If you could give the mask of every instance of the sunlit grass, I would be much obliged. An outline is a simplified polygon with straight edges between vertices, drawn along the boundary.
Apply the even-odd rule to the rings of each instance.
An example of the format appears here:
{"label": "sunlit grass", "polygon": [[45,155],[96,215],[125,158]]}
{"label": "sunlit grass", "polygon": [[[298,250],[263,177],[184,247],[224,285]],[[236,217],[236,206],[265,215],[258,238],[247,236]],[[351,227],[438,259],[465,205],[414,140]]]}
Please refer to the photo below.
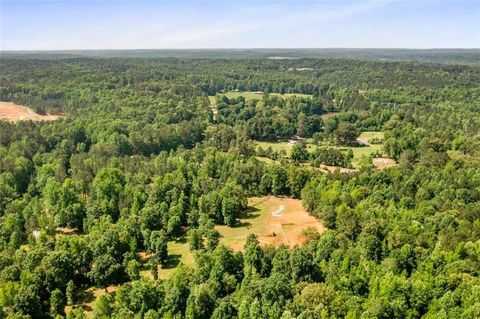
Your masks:
{"label": "sunlit grass", "polygon": [[[246,92],[232,92],[220,93],[217,95],[223,95],[230,99],[234,99],[243,96],[247,101],[252,100],[262,100],[264,94],[262,93],[253,92],[249,91],[244,91]],[[275,93],[269,93],[269,95],[273,95],[280,96],[285,98],[294,96],[298,97],[307,98],[312,98],[312,95],[307,94],[295,93],[287,93],[283,94]],[[209,96],[209,100],[211,105],[215,104],[215,96]]]}

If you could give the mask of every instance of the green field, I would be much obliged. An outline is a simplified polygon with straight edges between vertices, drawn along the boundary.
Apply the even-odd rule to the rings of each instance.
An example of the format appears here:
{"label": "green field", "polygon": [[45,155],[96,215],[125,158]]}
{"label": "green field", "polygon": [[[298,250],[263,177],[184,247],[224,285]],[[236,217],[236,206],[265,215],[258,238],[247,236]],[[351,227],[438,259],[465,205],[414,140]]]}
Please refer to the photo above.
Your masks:
{"label": "green field", "polygon": [[[343,151],[347,151],[348,149],[352,149],[354,157],[352,161],[353,168],[359,168],[361,164],[364,157],[377,152],[383,152],[383,144],[371,144],[362,146],[354,147],[341,147],[325,144],[321,146],[329,147],[333,147],[338,148]],[[266,142],[256,141],[256,146],[265,149],[271,147],[273,151],[281,152],[282,150],[286,152],[286,156],[289,158],[293,144],[291,144],[287,141],[270,142]],[[367,131],[369,132],[362,132],[358,139],[362,141],[368,142],[369,139],[376,138],[383,139],[385,133],[381,132]],[[307,141],[307,148],[309,152],[314,151],[318,146]]]}
{"label": "green field", "polygon": [[364,133],[363,131],[357,139],[363,143],[369,143],[370,140],[374,139],[383,140],[384,138],[384,132],[376,131],[365,131]]}
{"label": "green field", "polygon": [[[290,226],[295,226],[301,227],[312,224],[311,216],[305,211],[300,200],[284,197],[266,196],[264,197],[254,197],[249,199],[249,207],[245,215],[241,218],[236,226],[232,227],[221,225],[214,226],[221,234],[220,243],[225,245],[235,250],[241,250],[248,235],[253,234],[260,236],[263,243],[268,243],[275,244],[282,241],[282,237],[270,236],[271,229],[280,227],[276,225],[271,213],[276,210],[281,205],[285,206],[285,211],[282,218],[287,218],[291,222]],[[163,279],[167,278],[173,273],[180,263],[189,266],[194,266],[195,262],[194,254],[190,251],[187,237],[183,237],[177,241],[172,241],[168,243],[168,256],[167,265],[158,268],[159,278]],[[141,275],[148,278],[153,278],[150,269],[145,269],[141,271]],[[297,229],[291,227],[288,232],[293,233],[298,232]],[[278,233],[282,232],[279,229]]]}
{"label": "green field", "polygon": [[[264,94],[253,92],[247,91],[245,92],[232,92],[220,93],[217,95],[223,95],[230,99],[239,98],[237,97],[243,96],[247,101],[252,100],[260,100],[262,99]],[[308,94],[294,93],[287,93],[283,94],[275,93],[269,93],[269,95],[275,95],[280,96],[285,98],[294,96],[306,98],[310,98],[313,96]],[[212,105],[215,104],[215,96],[209,96],[209,100]]]}
{"label": "green field", "polygon": [[360,139],[364,139],[369,140],[373,138],[384,139],[384,132],[378,131],[365,131],[360,134],[358,138]]}
{"label": "green field", "polygon": [[[282,150],[286,152],[287,157],[289,157],[291,152],[291,150],[294,144],[291,144],[287,141],[270,142],[256,141],[256,146],[259,147],[263,148],[265,150],[271,147],[273,151],[277,151],[278,152],[282,151]],[[307,148],[309,152],[310,152],[314,151],[317,147],[315,144],[309,143],[307,141]]]}
{"label": "green field", "polygon": [[[163,267],[158,267],[158,272],[159,278],[164,279],[170,276],[170,274],[174,272],[178,265],[181,263],[188,266],[193,266],[195,262],[194,255],[189,249],[189,245],[187,241],[187,237],[183,237],[177,241],[172,241],[168,242],[168,257],[167,264]],[[141,275],[148,278],[152,278],[152,273],[151,275],[150,269],[145,269],[141,271]]]}
{"label": "green field", "polygon": [[383,144],[374,144],[376,145],[372,145],[357,147],[351,147],[345,148],[345,150],[350,149],[352,149],[354,157],[352,161],[352,164],[354,168],[359,168],[361,164],[364,157],[376,152],[382,152],[383,148]]}

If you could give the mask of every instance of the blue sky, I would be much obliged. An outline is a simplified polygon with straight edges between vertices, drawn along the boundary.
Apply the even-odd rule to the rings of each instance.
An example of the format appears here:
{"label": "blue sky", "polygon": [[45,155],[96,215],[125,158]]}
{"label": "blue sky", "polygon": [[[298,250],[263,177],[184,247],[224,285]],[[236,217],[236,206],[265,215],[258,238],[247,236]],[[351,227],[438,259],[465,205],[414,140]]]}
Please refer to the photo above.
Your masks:
{"label": "blue sky", "polygon": [[269,0],[265,1],[255,0],[239,1],[227,0],[213,1],[209,0],[171,1],[164,0],[138,1],[44,1],[0,0],[0,50],[108,49],[214,48],[412,48],[480,48],[480,0],[423,0],[419,1],[405,0],[367,0],[333,1],[311,0],[307,1]]}

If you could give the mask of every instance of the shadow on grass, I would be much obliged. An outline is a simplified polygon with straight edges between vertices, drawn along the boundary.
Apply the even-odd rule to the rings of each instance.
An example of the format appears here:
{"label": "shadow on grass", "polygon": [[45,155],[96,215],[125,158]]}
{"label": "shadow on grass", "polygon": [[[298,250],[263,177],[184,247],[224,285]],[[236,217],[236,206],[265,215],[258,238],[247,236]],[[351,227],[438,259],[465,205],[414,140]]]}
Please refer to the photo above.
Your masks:
{"label": "shadow on grass", "polygon": [[169,254],[165,265],[161,268],[164,269],[169,269],[176,268],[180,262],[182,255],[180,254],[171,254],[170,256]]}
{"label": "shadow on grass", "polygon": [[[260,216],[260,212],[259,214],[260,209],[257,208],[252,206],[248,206],[246,210],[242,213],[241,218],[244,220],[249,220],[254,219]],[[252,223],[248,221],[237,221],[235,224],[232,228],[245,228],[251,227]]]}
{"label": "shadow on grass", "polygon": [[241,219],[254,219],[260,216],[260,209],[257,208],[252,206],[248,206],[246,210],[243,213],[241,217],[243,218]]}
{"label": "shadow on grass", "polygon": [[92,302],[95,300],[94,292],[92,290],[88,289],[89,290],[85,290],[81,289],[83,290],[78,291],[76,298],[78,303],[80,304],[84,304]]}
{"label": "shadow on grass", "polygon": [[77,307],[74,308],[80,308],[84,311],[88,312],[92,312],[93,310],[94,309],[90,306],[85,304],[81,304],[83,305],[80,305]]}
{"label": "shadow on grass", "polygon": [[184,235],[180,237],[175,240],[176,243],[180,243],[183,244],[187,243],[187,236]]}
{"label": "shadow on grass", "polygon": [[251,223],[246,221],[244,222],[238,222],[233,226],[231,227],[234,228],[242,228],[247,227],[247,228],[251,226],[253,224]]}

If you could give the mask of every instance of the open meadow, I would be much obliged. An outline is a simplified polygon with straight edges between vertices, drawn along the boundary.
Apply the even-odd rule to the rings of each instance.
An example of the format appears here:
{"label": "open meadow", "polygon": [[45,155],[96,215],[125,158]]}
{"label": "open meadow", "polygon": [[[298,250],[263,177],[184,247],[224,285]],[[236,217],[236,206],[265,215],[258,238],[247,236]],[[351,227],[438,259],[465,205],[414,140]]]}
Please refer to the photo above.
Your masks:
{"label": "open meadow", "polygon": [[[326,228],[314,217],[307,212],[303,206],[301,200],[286,197],[266,196],[249,198],[247,210],[234,227],[219,225],[215,226],[221,235],[220,242],[236,251],[242,250],[248,235],[253,234],[257,235],[259,242],[266,245],[271,244],[277,246],[281,244],[291,247],[298,245],[302,245],[304,239],[302,233],[307,228],[313,227],[321,234]],[[168,278],[181,262],[188,266],[193,266],[195,261],[193,253],[190,251],[187,237],[183,237],[176,241],[170,241],[168,244],[168,255],[167,264],[163,267],[158,267],[159,277],[163,279]],[[146,277],[151,278],[150,270],[145,269],[140,273]],[[145,254],[141,254],[142,260],[146,261],[150,256]]]}
{"label": "open meadow", "polygon": [[[229,91],[231,92],[219,93],[217,94],[219,95],[223,95],[227,97],[229,99],[234,99],[239,97],[242,96],[248,101],[249,100],[261,100],[266,93],[260,92],[253,92],[249,91],[241,92],[237,92]],[[308,94],[294,93],[286,93],[282,94],[278,93],[268,93],[269,95],[273,95],[280,96],[284,98],[295,96],[297,97],[308,98],[312,98],[312,95]],[[211,104],[215,104],[215,96],[209,96],[209,100]]]}
{"label": "open meadow", "polygon": [[249,208],[246,213],[235,227],[230,227],[222,225],[216,226],[221,235],[220,242],[235,250],[242,250],[246,239],[249,234],[253,234],[257,235],[259,242],[263,244],[271,244],[276,246],[283,244],[289,247],[302,244],[304,239],[302,233],[307,228],[314,228],[321,234],[326,228],[314,217],[308,214],[302,204],[301,200],[286,197],[266,196],[262,197],[253,197],[249,199]]}
{"label": "open meadow", "polygon": [[[369,155],[379,153],[383,156],[377,159],[373,159],[372,163],[376,168],[381,169],[393,166],[396,164],[394,160],[388,158],[383,152],[383,143],[379,144],[372,144],[368,142],[374,139],[383,141],[384,133],[382,132],[366,131],[368,132],[362,132],[357,139],[360,145],[358,146],[339,147],[334,145],[326,144],[322,146],[337,148],[345,152],[350,149],[352,150],[353,154],[352,164],[354,168],[359,168],[366,157],[371,156]],[[256,147],[261,148],[265,150],[269,148],[277,152],[284,152],[286,157],[290,157],[292,148],[294,143],[290,141],[282,141],[272,142],[256,141]],[[307,150],[310,152],[314,151],[318,146],[306,140]],[[330,167],[334,169],[336,167]]]}

